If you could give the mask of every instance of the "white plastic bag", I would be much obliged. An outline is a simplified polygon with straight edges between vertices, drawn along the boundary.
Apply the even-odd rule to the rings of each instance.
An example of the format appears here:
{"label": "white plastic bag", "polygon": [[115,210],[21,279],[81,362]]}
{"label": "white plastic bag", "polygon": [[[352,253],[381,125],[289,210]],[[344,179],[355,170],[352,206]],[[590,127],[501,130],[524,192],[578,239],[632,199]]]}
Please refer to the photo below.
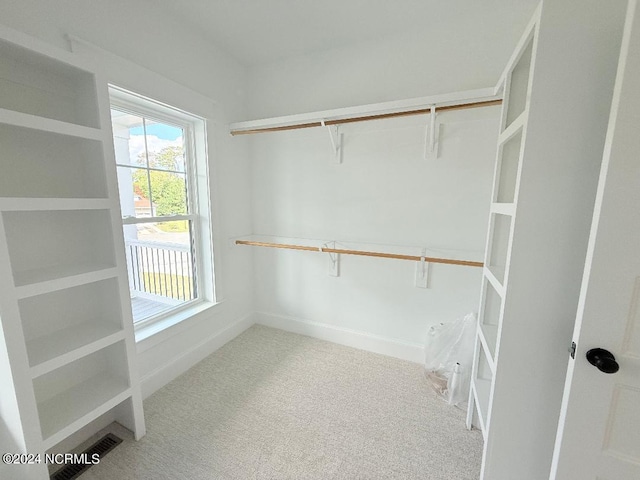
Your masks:
{"label": "white plastic bag", "polygon": [[470,385],[476,327],[476,316],[471,313],[450,323],[443,323],[433,326],[428,330],[425,348],[425,373],[429,382],[438,394],[450,404],[463,408],[468,399]]}

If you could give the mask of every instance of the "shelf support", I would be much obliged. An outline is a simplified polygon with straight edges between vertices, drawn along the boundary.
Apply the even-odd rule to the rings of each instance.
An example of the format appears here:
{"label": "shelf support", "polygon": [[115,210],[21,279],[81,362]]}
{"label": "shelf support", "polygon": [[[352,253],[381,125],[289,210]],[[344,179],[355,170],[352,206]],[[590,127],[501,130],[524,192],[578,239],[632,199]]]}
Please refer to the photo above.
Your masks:
{"label": "shelf support", "polygon": [[421,253],[421,257],[419,262],[416,262],[415,275],[415,287],[420,288],[429,288],[429,277],[430,263],[426,262],[426,249],[423,249]]}
{"label": "shelf support", "polygon": [[342,143],[342,135],[339,131],[339,125],[326,125],[324,120],[321,120],[321,125],[327,128],[332,147],[332,150],[335,163],[341,163]]}
{"label": "shelf support", "polygon": [[436,105],[431,105],[430,109],[429,122],[426,129],[425,142],[425,152],[424,156],[426,160],[436,159],[438,156],[439,141],[440,125],[437,121]]}
{"label": "shelf support", "polygon": [[[327,252],[329,256],[330,261],[329,272],[328,271],[329,276],[338,277],[340,276],[340,254],[338,253]],[[331,249],[336,250],[336,241],[331,241],[333,242],[328,242],[323,245],[319,250],[320,252],[324,252],[324,249]]]}

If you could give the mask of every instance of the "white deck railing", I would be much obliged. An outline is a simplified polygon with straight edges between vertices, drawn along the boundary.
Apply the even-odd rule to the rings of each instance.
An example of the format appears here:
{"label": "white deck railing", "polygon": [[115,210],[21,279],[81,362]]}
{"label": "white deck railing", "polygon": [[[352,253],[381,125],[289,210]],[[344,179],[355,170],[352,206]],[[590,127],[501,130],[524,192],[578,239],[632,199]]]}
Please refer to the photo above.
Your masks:
{"label": "white deck railing", "polygon": [[197,295],[196,288],[194,259],[189,245],[145,241],[125,239],[125,243],[130,287],[132,295],[141,294],[146,294],[168,298],[181,301],[189,301],[195,299]]}

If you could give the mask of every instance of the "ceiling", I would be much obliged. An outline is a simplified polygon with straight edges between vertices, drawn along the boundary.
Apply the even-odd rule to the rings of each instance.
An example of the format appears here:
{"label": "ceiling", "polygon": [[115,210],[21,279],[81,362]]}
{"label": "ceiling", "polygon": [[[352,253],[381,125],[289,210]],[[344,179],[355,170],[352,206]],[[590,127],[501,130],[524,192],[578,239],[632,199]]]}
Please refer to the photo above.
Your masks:
{"label": "ceiling", "polygon": [[174,0],[153,0],[153,8],[161,8],[177,19],[188,24],[247,66],[269,63],[287,58],[380,39],[389,36],[418,31],[427,31],[432,25],[449,26],[452,32],[475,27],[481,35],[482,29],[492,29],[492,34],[502,26],[509,29],[515,23],[523,29],[539,0],[185,0],[178,2]]}

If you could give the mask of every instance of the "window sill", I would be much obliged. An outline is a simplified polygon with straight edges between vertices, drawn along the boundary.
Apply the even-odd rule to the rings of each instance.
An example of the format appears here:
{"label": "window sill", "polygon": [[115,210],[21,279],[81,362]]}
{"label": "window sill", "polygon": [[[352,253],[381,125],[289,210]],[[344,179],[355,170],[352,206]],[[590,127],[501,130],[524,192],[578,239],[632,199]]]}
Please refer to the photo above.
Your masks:
{"label": "window sill", "polygon": [[222,302],[215,303],[203,301],[157,320],[144,325],[134,326],[135,341],[137,346],[138,354],[152,347],[185,329],[183,328],[172,328],[177,327],[185,321],[201,314],[220,308]]}

